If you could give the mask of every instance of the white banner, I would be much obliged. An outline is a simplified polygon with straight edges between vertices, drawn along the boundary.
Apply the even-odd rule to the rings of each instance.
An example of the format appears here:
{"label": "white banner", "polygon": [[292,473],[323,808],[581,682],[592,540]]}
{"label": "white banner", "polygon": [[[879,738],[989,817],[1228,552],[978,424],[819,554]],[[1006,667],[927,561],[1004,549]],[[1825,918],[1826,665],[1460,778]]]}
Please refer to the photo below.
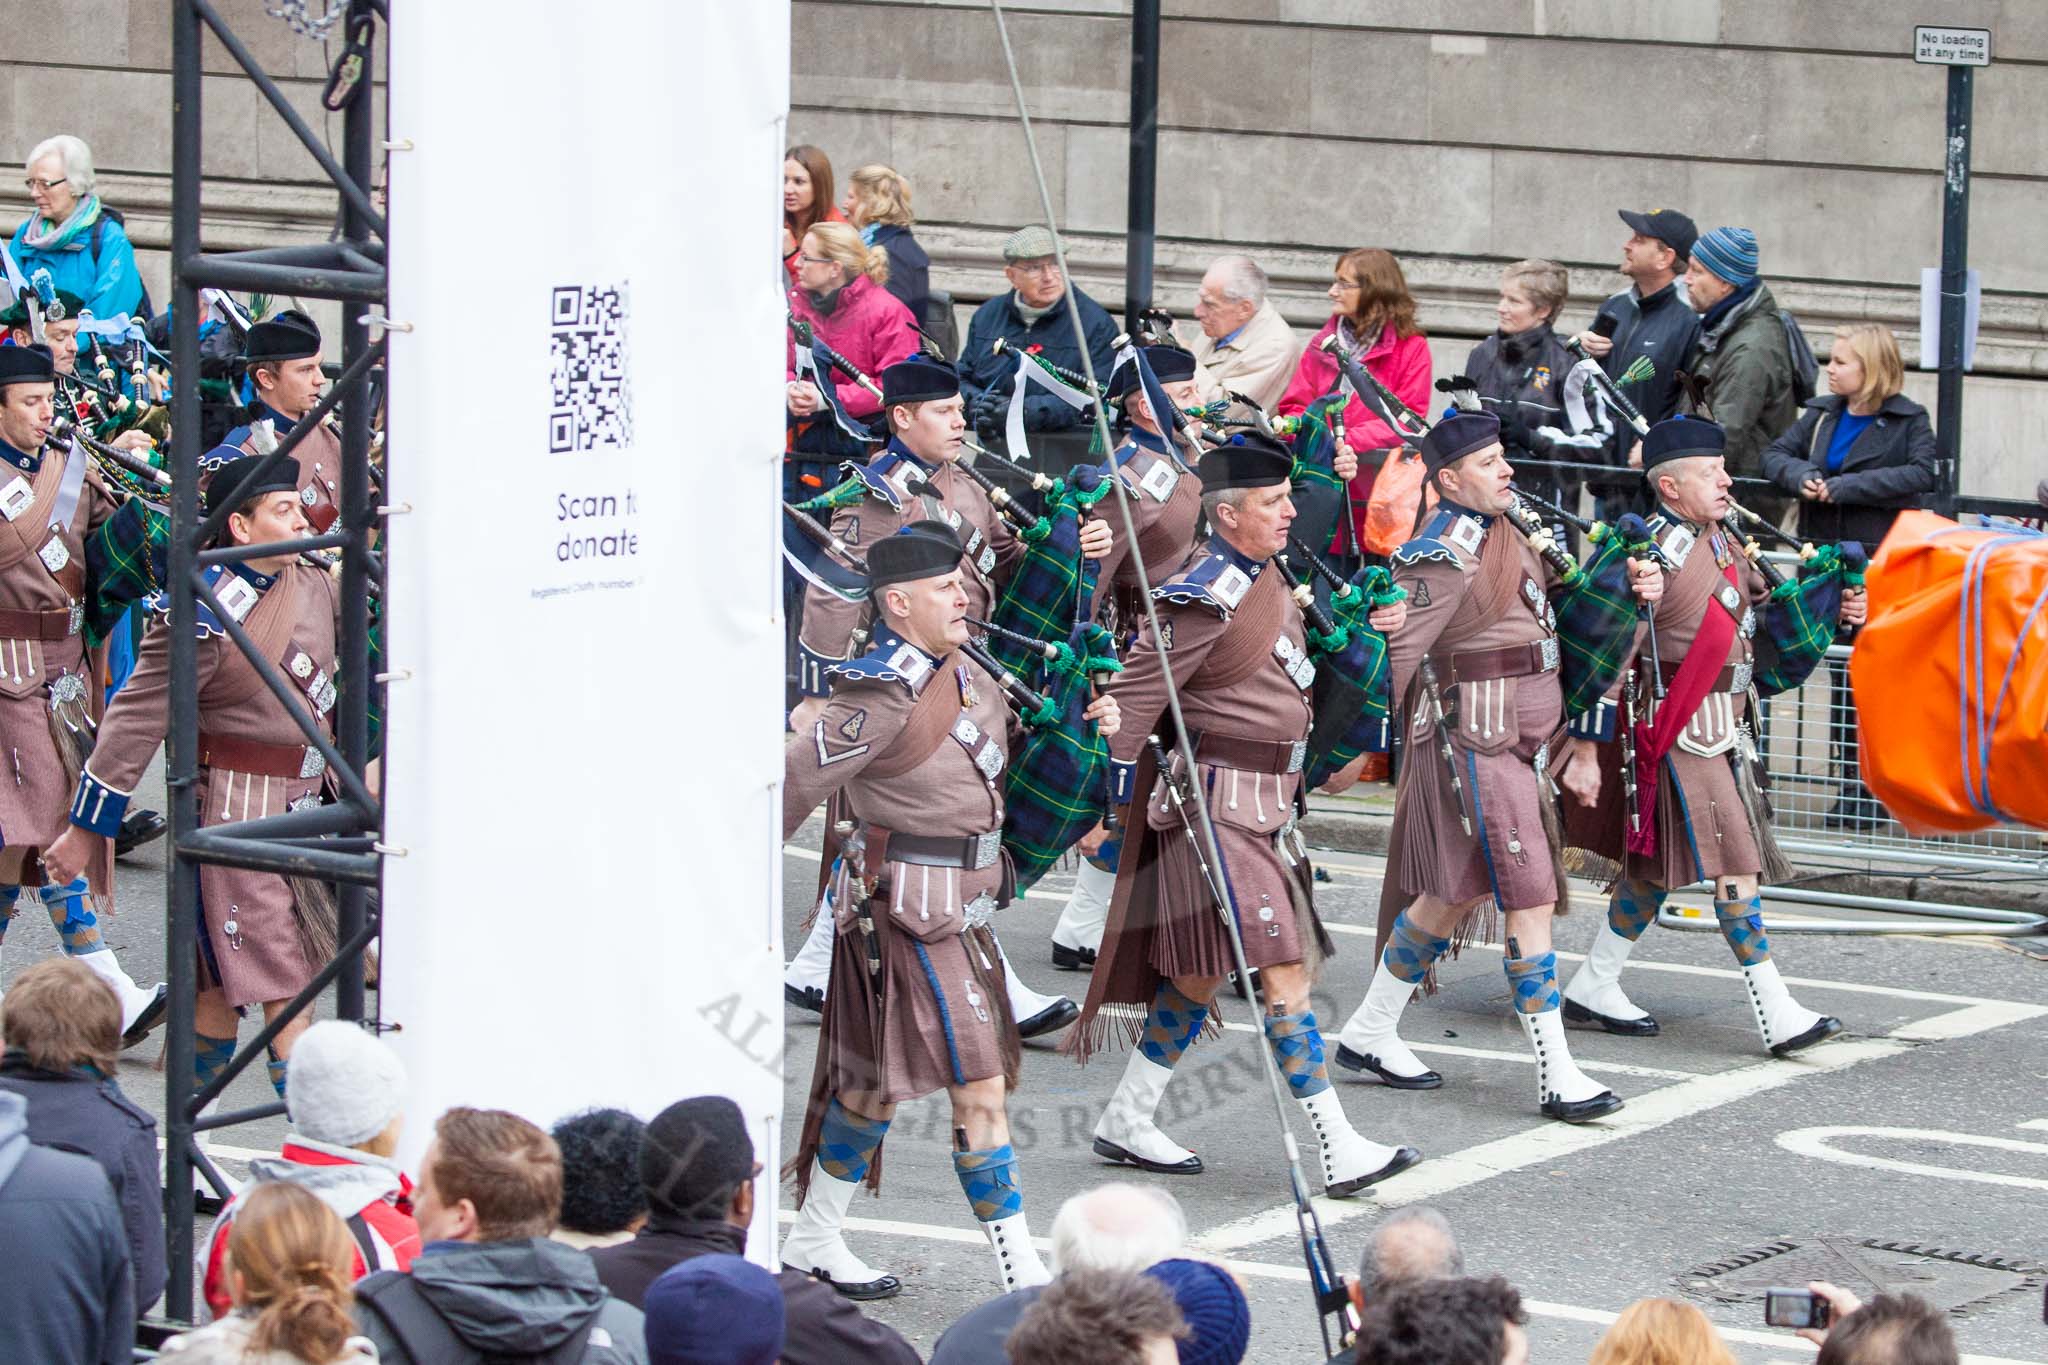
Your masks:
{"label": "white banner", "polygon": [[771,1265],[781,1100],[779,462],[785,279],[776,252],[790,51],[787,5],[678,6],[647,0],[576,6],[510,0],[488,6],[404,6],[390,41],[390,487],[389,692],[382,1016],[411,1071],[405,1158],[416,1163],[438,1113],[455,1104],[510,1108],[545,1126],[586,1106],[619,1106],[648,1117],[677,1098],[730,1095],[748,1117],[764,1167],[752,1250]]}

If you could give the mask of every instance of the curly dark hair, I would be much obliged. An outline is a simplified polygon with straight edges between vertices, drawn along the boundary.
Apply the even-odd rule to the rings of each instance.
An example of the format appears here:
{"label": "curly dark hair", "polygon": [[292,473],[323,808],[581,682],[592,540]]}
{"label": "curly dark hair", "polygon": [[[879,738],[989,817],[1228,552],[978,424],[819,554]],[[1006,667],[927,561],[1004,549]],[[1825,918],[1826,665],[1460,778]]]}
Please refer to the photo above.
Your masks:
{"label": "curly dark hair", "polygon": [[622,1231],[649,1209],[639,1170],[639,1159],[647,1127],[637,1117],[620,1109],[600,1108],[572,1115],[558,1122],[551,1133],[561,1151],[563,1182],[559,1226],[572,1231],[599,1235]]}
{"label": "curly dark hair", "polygon": [[1399,1284],[1365,1307],[1358,1336],[1356,1365],[1498,1365],[1504,1354],[1507,1325],[1528,1322],[1518,1292],[1502,1278],[1433,1279]]}

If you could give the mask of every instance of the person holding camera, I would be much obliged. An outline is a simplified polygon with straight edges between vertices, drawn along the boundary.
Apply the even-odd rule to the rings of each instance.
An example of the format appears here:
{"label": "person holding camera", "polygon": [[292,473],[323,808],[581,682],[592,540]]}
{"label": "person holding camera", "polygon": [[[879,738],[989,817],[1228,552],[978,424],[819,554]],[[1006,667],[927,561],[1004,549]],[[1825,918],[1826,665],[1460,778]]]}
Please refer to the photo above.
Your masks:
{"label": "person holding camera", "polygon": [[1924,1299],[1912,1294],[1880,1293],[1866,1305],[1850,1292],[1828,1282],[1811,1282],[1803,1292],[1768,1291],[1766,1298],[1766,1325],[1795,1327],[1797,1335],[1820,1346],[1816,1365],[1958,1365],[1959,1350],[1945,1316]]}

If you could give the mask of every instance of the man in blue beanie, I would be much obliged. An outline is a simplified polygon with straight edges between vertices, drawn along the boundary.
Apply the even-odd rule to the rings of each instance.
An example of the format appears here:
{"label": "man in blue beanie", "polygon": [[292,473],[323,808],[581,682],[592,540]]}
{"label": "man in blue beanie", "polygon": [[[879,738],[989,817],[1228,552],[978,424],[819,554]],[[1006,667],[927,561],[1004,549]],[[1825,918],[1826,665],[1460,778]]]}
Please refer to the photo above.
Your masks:
{"label": "man in blue beanie", "polygon": [[661,1274],[649,1289],[645,1304],[648,1365],[777,1365],[786,1339],[782,1291],[770,1273],[735,1254],[720,1253],[692,1258]]}
{"label": "man in blue beanie", "polygon": [[[1754,232],[1744,227],[1715,227],[1697,238],[1684,279],[1691,305],[1701,316],[1701,333],[1685,367],[1700,384],[1710,416],[1727,431],[1726,468],[1735,477],[1762,477],[1761,453],[1796,420],[1803,401],[1780,307],[1759,275],[1759,250]],[[1788,501],[1766,493],[1738,488],[1738,501],[1776,522],[1782,520]]]}

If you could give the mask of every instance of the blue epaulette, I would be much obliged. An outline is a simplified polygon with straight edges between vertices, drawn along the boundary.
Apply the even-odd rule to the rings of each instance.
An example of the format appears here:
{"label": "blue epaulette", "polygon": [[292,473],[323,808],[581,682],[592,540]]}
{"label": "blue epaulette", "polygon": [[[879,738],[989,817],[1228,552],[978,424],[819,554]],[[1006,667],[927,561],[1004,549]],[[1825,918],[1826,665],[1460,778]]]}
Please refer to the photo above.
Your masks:
{"label": "blue epaulette", "polygon": [[885,450],[866,465],[847,465],[853,475],[878,499],[888,504],[892,510],[901,510],[904,493],[892,482],[890,475],[910,463],[894,452]]}
{"label": "blue epaulette", "polygon": [[1224,554],[1211,552],[1195,560],[1182,573],[1154,588],[1152,595],[1155,600],[1180,605],[1202,604],[1224,618],[1239,605],[1255,580],[1257,568],[1248,572]]}
{"label": "blue epaulette", "polygon": [[899,639],[891,638],[880,642],[867,653],[829,666],[824,670],[827,677],[839,682],[873,683],[897,682],[914,689],[931,671],[933,664],[923,652]]}
{"label": "blue epaulette", "polygon": [[1476,557],[1486,528],[1477,518],[1456,508],[1440,505],[1418,535],[1395,550],[1391,557],[1392,564],[1398,567],[1426,561],[1439,561],[1464,566],[1453,546],[1465,549],[1468,555]]}
{"label": "blue epaulette", "polygon": [[229,431],[212,450],[204,453],[199,460],[199,468],[210,472],[217,470],[225,463],[225,459],[214,454],[223,447],[234,448],[242,445],[249,439],[253,427],[249,424],[243,424]]}
{"label": "blue epaulette", "polygon": [[[223,602],[232,610],[239,601],[244,603],[234,619],[241,621],[260,599],[260,594],[239,575],[231,575],[226,565],[207,565],[202,572],[204,580],[217,596],[234,591],[232,584],[247,588],[250,595],[245,598],[238,591],[231,597],[224,597]],[[202,640],[215,636],[225,636],[227,631],[209,605],[203,599],[195,602],[195,639]],[[145,596],[143,603],[145,610],[168,621],[171,608],[169,593],[161,591]],[[232,585],[225,590],[222,585],[223,579],[229,579]]]}

